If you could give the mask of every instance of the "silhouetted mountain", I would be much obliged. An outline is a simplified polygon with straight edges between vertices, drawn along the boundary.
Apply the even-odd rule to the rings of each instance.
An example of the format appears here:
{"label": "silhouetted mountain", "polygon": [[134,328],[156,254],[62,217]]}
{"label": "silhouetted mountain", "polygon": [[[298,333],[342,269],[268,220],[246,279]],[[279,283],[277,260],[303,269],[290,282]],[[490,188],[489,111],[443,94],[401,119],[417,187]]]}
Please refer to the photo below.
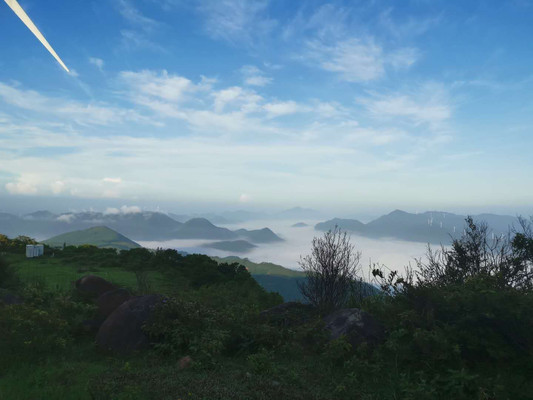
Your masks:
{"label": "silhouetted mountain", "polygon": [[226,228],[217,227],[205,218],[193,218],[182,225],[178,230],[174,232],[174,238],[178,238],[191,239],[195,238],[202,239],[233,239],[237,238],[237,234]]}
{"label": "silhouetted mountain", "polygon": [[305,227],[309,226],[309,225],[303,222],[298,222],[300,223],[296,223],[290,226],[293,227],[298,228]]}
{"label": "silhouetted mountain", "polygon": [[248,252],[257,246],[254,245],[244,240],[236,240],[232,241],[220,241],[206,244],[202,247],[212,248],[216,249],[230,252],[243,253]]}
{"label": "silhouetted mountain", "polygon": [[267,228],[252,230],[240,230],[236,233],[226,228],[218,227],[205,218],[192,218],[183,223],[176,220],[178,215],[171,216],[157,212],[104,213],[94,212],[65,213],[57,215],[44,211],[40,211],[21,217],[5,213],[0,213],[0,233],[10,236],[27,235],[40,240],[49,237],[97,226],[106,226],[134,240],[149,241],[162,241],[174,239],[195,239],[228,240],[243,239],[258,243],[268,243],[283,240]]}
{"label": "silhouetted mountain", "polygon": [[266,243],[279,242],[284,240],[276,235],[273,231],[268,228],[262,228],[264,229],[252,230],[241,229],[233,231],[238,235],[252,242],[257,243]]}
{"label": "silhouetted mountain", "polygon": [[[345,230],[364,236],[374,238],[392,238],[402,240],[438,244],[450,244],[453,238],[460,237],[464,229],[466,216],[438,211],[433,211],[417,214],[408,213],[400,210],[396,210],[365,224],[357,220],[337,218],[315,225],[315,229],[322,231],[330,230],[336,225]],[[485,222],[491,231],[496,235],[506,234],[511,226],[516,225],[517,221],[516,217],[487,214],[481,214],[472,217],[476,223]]]}
{"label": "silhouetted mountain", "polygon": [[97,227],[94,227],[83,230],[70,232],[53,237],[42,242],[52,247],[61,247],[63,244],[77,246],[87,244],[103,248],[115,248],[120,250],[124,250],[141,247],[140,245],[117,232],[105,226],[101,226]]}

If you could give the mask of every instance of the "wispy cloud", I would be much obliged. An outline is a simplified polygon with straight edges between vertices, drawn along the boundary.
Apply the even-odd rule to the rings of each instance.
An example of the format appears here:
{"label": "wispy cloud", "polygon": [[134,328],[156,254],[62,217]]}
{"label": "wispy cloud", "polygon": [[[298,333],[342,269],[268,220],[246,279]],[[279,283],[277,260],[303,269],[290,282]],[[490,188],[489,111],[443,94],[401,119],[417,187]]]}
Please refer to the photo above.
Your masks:
{"label": "wispy cloud", "polygon": [[327,71],[337,73],[340,79],[350,82],[367,82],[376,80],[385,77],[387,67],[398,69],[407,68],[414,64],[419,57],[419,51],[413,48],[402,48],[388,53],[371,38],[359,39],[361,38],[351,38],[344,40],[340,40],[331,44],[327,44],[319,40],[313,40],[306,43],[307,50],[300,58],[307,60]]}
{"label": "wispy cloud", "polygon": [[271,33],[277,24],[276,20],[268,17],[268,6],[269,2],[265,0],[206,0],[199,3],[198,9],[204,18],[204,26],[207,34],[213,38],[225,41],[234,44],[238,44],[253,45],[255,41],[260,39]]}
{"label": "wispy cloud", "polygon": [[450,119],[452,115],[452,106],[449,94],[443,85],[435,83],[427,83],[414,90],[413,89],[402,92],[398,92],[386,94],[379,94],[375,93],[368,97],[358,99],[358,102],[364,106],[369,113],[379,118],[397,117],[406,119],[417,125],[425,123],[434,126]]}
{"label": "wispy cloud", "polygon": [[128,120],[149,123],[147,119],[133,110],[108,105],[100,103],[95,104],[89,103],[89,104],[62,98],[46,96],[33,90],[22,89],[19,85],[10,85],[0,82],[0,98],[6,103],[23,109],[63,118],[69,118],[73,121],[85,125],[108,125],[114,123],[120,123]]}
{"label": "wispy cloud", "polygon": [[257,67],[252,65],[245,65],[240,70],[243,76],[244,80],[244,84],[251,86],[261,86],[259,87],[265,86],[271,83],[273,79],[269,77],[261,70]]}
{"label": "wispy cloud", "polygon": [[103,71],[104,64],[105,64],[103,59],[95,57],[89,57],[89,63],[93,65],[101,71]]}
{"label": "wispy cloud", "polygon": [[157,28],[160,24],[159,22],[142,14],[130,1],[126,0],[118,0],[116,4],[119,12],[123,18],[131,24],[145,31],[145,32],[149,32]]}

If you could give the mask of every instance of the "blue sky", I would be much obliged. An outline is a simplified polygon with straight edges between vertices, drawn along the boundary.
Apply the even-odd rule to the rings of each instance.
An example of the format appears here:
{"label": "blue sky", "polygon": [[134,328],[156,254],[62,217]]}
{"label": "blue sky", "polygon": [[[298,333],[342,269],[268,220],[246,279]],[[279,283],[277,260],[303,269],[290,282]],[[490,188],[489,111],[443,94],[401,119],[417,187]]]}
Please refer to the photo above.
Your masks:
{"label": "blue sky", "polygon": [[69,199],[94,199],[133,203],[152,201],[220,204],[229,207],[287,207],[296,205],[348,212],[373,208],[437,209],[469,211],[499,209],[533,212],[532,148],[533,90],[533,2],[524,0],[508,1],[367,1],[123,0],[42,2],[29,0],[19,2],[72,72],[67,74],[3,2],[0,6],[0,197],[4,205],[26,196],[34,199],[55,198],[67,205]]}

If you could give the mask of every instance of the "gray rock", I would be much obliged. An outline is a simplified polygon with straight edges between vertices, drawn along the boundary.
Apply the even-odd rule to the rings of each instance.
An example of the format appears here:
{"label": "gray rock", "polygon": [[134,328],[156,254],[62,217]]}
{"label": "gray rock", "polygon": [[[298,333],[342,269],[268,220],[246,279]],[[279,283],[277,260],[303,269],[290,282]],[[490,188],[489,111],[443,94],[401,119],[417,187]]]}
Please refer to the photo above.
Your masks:
{"label": "gray rock", "polygon": [[154,309],[162,302],[163,297],[159,295],[146,295],[132,298],[120,305],[104,322],[98,331],[96,338],[96,342],[100,347],[104,349],[121,353],[126,353],[148,347],[149,343],[148,337],[143,331],[142,326],[149,321],[153,314]]}
{"label": "gray rock", "polygon": [[348,341],[354,348],[364,342],[373,345],[378,343],[384,339],[384,328],[381,323],[374,318],[369,314],[357,308],[350,309],[342,309],[334,312],[324,318],[325,328],[330,334],[330,339],[334,340],[344,335]]}
{"label": "gray rock", "polygon": [[128,290],[121,288],[112,290],[106,292],[101,295],[96,299],[95,304],[97,307],[97,319],[101,320],[102,322],[118,308],[122,304],[128,300],[132,297]]}

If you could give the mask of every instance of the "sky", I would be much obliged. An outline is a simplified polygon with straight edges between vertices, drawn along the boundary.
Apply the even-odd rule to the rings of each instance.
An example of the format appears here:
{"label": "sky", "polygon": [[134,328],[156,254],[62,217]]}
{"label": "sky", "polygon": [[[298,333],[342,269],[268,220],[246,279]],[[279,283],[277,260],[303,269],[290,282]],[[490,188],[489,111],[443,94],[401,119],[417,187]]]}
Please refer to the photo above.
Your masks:
{"label": "sky", "polygon": [[378,0],[370,1],[201,0],[151,0],[53,1],[22,0],[21,5],[71,71],[67,73],[2,1],[0,5],[0,210],[24,203],[38,209],[41,204],[138,204],[176,206],[246,208],[302,206],[351,213],[360,210],[383,209],[529,212],[533,214],[533,137],[531,128],[533,117],[533,1]]}

